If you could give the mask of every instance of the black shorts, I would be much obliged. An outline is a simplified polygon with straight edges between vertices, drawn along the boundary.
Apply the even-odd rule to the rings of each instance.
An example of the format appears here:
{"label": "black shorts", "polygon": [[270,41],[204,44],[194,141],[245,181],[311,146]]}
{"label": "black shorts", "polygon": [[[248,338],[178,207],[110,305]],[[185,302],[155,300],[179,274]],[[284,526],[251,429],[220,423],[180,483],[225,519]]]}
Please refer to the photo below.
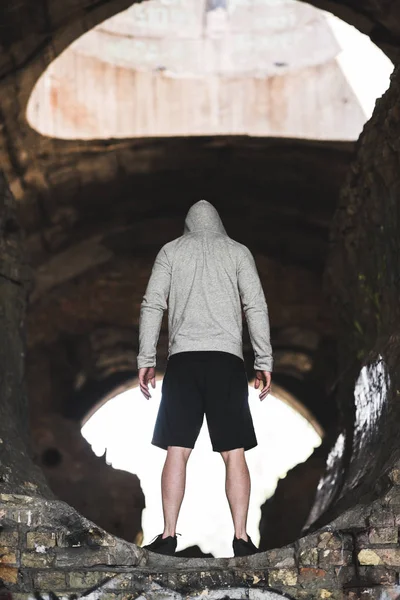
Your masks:
{"label": "black shorts", "polygon": [[165,374],[162,384],[162,395],[153,435],[152,444],[166,450],[170,446],[193,448],[199,434],[205,413],[213,450],[219,452],[242,448],[248,450],[258,445],[248,402],[248,381],[243,359],[233,354],[221,351],[191,351],[175,353],[169,357]]}

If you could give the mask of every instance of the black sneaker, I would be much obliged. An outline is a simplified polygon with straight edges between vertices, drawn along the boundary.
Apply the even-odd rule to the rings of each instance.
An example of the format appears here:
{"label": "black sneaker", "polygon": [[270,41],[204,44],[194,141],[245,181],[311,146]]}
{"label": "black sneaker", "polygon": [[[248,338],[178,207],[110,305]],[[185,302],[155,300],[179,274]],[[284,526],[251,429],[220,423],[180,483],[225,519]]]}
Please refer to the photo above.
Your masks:
{"label": "black sneaker", "polygon": [[233,542],[233,546],[234,556],[237,557],[246,556],[254,554],[261,552],[253,543],[249,535],[247,535],[248,541],[242,540],[244,539],[234,537]]}
{"label": "black sneaker", "polygon": [[161,533],[149,544],[142,547],[145,549],[159,554],[173,556],[175,552],[177,544],[177,540],[176,536],[169,536],[163,539]]}

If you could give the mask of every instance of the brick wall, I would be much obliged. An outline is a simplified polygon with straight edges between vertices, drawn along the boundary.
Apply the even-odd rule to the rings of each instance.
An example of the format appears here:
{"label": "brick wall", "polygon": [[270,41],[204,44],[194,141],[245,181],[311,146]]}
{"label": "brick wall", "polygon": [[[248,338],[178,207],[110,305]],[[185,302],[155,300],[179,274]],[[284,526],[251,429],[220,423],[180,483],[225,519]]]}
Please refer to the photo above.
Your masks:
{"label": "brick wall", "polygon": [[368,506],[357,506],[344,514],[328,526],[307,536],[288,546],[245,558],[187,559],[155,555],[109,534],[81,516],[64,502],[44,500],[38,497],[7,494],[0,495],[0,577],[2,584],[0,595],[7,593],[17,600],[32,598],[74,598],[87,597],[108,600],[187,598],[202,596],[209,598],[275,598],[272,592],[298,599],[389,599],[400,598],[400,549],[398,541],[400,521],[400,470],[396,467],[390,473],[393,486],[384,497]]}

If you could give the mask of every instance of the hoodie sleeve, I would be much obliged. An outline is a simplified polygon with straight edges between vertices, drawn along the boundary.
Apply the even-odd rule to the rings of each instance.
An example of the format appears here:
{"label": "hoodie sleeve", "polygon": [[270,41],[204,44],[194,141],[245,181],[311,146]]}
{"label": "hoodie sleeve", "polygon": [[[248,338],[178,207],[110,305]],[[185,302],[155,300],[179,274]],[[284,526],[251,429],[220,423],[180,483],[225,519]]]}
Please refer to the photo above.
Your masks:
{"label": "hoodie sleeve", "polygon": [[243,246],[244,251],[239,260],[238,271],[238,286],[243,307],[248,326],[249,333],[255,357],[254,370],[263,370],[272,372],[273,366],[272,348],[270,342],[270,329],[268,309],[265,297],[253,255],[247,247]]}
{"label": "hoodie sleeve", "polygon": [[168,306],[167,301],[169,295],[171,276],[171,267],[164,245],[156,257],[144,296],[141,304],[139,324],[139,352],[137,358],[137,368],[150,367],[156,367],[156,357],[157,347],[163,315]]}

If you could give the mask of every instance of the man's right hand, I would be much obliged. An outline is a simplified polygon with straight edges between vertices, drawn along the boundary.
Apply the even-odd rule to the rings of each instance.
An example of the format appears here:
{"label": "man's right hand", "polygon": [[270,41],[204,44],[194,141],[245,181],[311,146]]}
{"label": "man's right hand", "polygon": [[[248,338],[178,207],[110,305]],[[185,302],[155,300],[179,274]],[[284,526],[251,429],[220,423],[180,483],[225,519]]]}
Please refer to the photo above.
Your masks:
{"label": "man's right hand", "polygon": [[271,372],[266,371],[255,370],[255,377],[254,388],[259,389],[261,380],[263,383],[263,387],[261,392],[259,396],[261,402],[264,399],[269,392],[270,394],[271,386]]}
{"label": "man's right hand", "polygon": [[143,394],[147,400],[152,397],[149,390],[149,382],[153,386],[151,387],[156,388],[155,367],[143,367],[138,369],[138,376],[140,385],[140,389]]}

